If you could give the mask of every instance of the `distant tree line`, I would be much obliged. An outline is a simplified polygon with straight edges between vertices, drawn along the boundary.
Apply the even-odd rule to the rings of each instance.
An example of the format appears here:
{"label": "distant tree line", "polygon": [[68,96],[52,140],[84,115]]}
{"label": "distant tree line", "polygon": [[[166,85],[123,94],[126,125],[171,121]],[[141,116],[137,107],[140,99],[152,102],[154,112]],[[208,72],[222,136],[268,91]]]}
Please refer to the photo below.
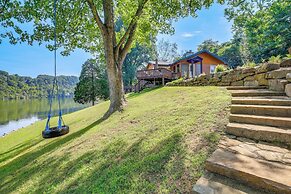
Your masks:
{"label": "distant tree line", "polygon": [[[9,73],[4,71],[0,71],[0,99],[11,99],[34,98],[46,98],[51,94],[52,90],[52,85],[54,77],[47,75],[40,75],[35,78],[24,76],[20,76],[16,74],[14,75],[9,75]],[[64,97],[67,96],[73,96],[74,89],[78,81],[78,77],[74,76],[58,76],[57,79],[58,79],[59,91],[60,95]]]}

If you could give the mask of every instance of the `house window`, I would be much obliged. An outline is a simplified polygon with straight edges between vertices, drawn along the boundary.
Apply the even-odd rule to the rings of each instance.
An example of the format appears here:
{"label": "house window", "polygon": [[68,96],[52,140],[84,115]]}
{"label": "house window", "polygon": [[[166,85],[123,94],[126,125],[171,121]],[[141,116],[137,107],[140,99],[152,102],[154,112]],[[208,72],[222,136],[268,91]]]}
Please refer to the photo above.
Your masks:
{"label": "house window", "polygon": [[178,64],[177,67],[177,71],[179,74],[180,70],[180,64]]}
{"label": "house window", "polygon": [[173,72],[176,73],[176,66],[173,66]]}
{"label": "house window", "polygon": [[210,73],[214,73],[215,71],[216,65],[210,65]]}

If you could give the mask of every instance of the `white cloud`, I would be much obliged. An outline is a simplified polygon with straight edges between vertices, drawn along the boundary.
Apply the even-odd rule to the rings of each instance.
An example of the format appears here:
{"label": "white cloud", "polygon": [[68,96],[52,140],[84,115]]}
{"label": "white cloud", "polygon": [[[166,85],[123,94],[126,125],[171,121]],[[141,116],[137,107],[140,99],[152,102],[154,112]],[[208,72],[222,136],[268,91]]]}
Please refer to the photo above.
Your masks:
{"label": "white cloud", "polygon": [[186,32],[182,34],[182,37],[186,38],[190,38],[195,36],[199,34],[200,33],[202,32],[200,31],[194,31],[192,32]]}

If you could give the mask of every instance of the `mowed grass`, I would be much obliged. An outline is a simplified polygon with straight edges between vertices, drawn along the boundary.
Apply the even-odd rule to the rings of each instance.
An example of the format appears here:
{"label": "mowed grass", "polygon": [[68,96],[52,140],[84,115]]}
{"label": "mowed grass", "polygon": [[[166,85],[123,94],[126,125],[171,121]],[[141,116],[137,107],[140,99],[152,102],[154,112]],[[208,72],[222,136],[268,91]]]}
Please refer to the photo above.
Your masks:
{"label": "mowed grass", "polygon": [[0,193],[175,193],[187,193],[191,191],[193,185],[203,172],[204,163],[207,158],[214,150],[219,139],[220,133],[228,122],[228,109],[230,102],[230,96],[225,89],[217,87],[166,87],[128,96],[128,104],[122,113],[115,113],[108,119],[104,121],[100,119],[108,107],[109,103],[104,102],[92,107],[64,116],[64,119],[71,129],[70,133],[64,136],[52,139],[42,139],[41,133],[46,121],[41,121],[12,133],[0,139]]}

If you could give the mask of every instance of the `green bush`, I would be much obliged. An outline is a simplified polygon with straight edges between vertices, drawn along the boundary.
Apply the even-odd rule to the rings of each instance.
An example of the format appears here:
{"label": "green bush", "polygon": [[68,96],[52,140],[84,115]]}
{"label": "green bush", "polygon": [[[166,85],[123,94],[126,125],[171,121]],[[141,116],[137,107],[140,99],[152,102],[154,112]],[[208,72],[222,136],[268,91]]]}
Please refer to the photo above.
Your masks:
{"label": "green bush", "polygon": [[284,60],[291,59],[291,54],[287,54],[286,57],[283,58]]}
{"label": "green bush", "polygon": [[215,73],[219,72],[223,72],[227,70],[227,68],[223,65],[217,65],[215,69]]}
{"label": "green bush", "polygon": [[247,63],[246,63],[241,67],[246,68],[252,68],[258,65],[253,62],[249,62]]}
{"label": "green bush", "polygon": [[268,62],[277,63],[281,63],[282,59],[281,60],[281,55],[277,55],[279,56],[271,56],[268,60]]}
{"label": "green bush", "polygon": [[176,86],[181,84],[179,83],[181,83],[185,80],[183,78],[179,78],[179,79],[173,81],[166,84],[168,86]]}

